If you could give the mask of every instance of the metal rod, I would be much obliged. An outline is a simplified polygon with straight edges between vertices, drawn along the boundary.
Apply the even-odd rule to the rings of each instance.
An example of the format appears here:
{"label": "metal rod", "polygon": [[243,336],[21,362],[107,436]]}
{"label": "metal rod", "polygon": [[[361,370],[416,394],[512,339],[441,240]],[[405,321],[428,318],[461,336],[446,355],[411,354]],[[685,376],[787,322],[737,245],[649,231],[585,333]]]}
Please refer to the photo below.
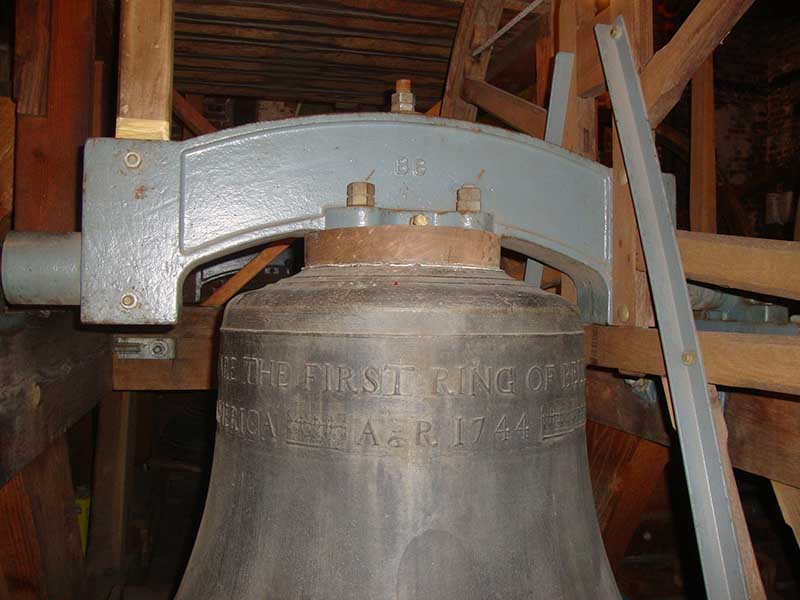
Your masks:
{"label": "metal rod", "polygon": [[715,600],[748,598],[747,590],[728,488],[722,464],[722,456],[707,387],[707,382],[674,228],[671,221],[665,190],[641,85],[623,19],[619,16],[612,25],[597,25],[595,30],[618,130],[643,246],[674,408],[707,595]]}

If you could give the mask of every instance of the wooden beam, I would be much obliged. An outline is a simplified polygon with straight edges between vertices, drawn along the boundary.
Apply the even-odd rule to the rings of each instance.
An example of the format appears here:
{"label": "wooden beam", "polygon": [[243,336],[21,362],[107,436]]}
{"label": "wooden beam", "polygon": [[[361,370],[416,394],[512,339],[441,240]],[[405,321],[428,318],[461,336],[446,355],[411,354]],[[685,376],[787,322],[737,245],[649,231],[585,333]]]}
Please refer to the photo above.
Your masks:
{"label": "wooden beam", "polygon": [[721,454],[721,462],[730,501],[731,510],[744,576],[748,599],[755,600],[766,600],[766,595],[757,564],[738,489],[731,462],[730,454],[729,433],[717,391],[716,386],[709,385],[709,394],[714,422]]}
{"label": "wooden beam", "polygon": [[196,135],[203,135],[216,132],[217,128],[205,118],[203,114],[196,109],[189,101],[176,91],[173,91],[172,96],[173,110],[178,117],[191,132]]}
{"label": "wooden beam", "polygon": [[692,78],[691,95],[691,140],[690,163],[690,222],[691,230],[709,233],[717,233],[717,209],[716,186],[717,182],[716,161],[716,147],[713,54],[701,66]]}
{"label": "wooden beam", "polygon": [[176,339],[176,359],[147,361],[113,358],[113,372],[114,388],[118,390],[197,390],[214,389],[216,385],[216,372],[218,331],[221,322],[222,310],[216,307],[187,307],[183,308],[180,322],[166,335]]}
{"label": "wooden beam", "polygon": [[472,50],[490,37],[496,30],[502,14],[503,4],[501,0],[465,0],[452,48],[444,95],[442,99],[441,116],[469,121],[475,121],[478,109],[462,100],[464,79],[468,78],[484,80],[492,53],[491,48],[474,59],[471,54]]}
{"label": "wooden beam", "polygon": [[10,227],[13,202],[14,176],[15,132],[16,125],[15,104],[10,98],[0,96],[0,131],[6,132],[0,139],[0,241],[2,240]]}
{"label": "wooden beam", "polygon": [[174,15],[173,0],[152,0],[146,3],[135,0],[123,0],[121,4],[121,24],[119,62],[119,96],[116,129],[117,138],[169,140],[172,106],[173,43]]}
{"label": "wooden beam", "polygon": [[796,541],[800,544],[800,488],[795,487],[773,481],[772,486],[777,500],[786,524],[791,528],[794,534]]}
{"label": "wooden beam", "polygon": [[589,420],[587,424],[587,444],[591,479],[598,519],[606,551],[612,570],[617,571],[621,564],[628,546],[634,535],[652,494],[669,459],[669,448],[634,435]]}
{"label": "wooden beam", "polygon": [[51,33],[51,0],[30,0],[25,2],[16,2],[15,7],[14,72],[14,91],[19,115],[43,116],[47,114],[48,106],[48,87]]}
{"label": "wooden beam", "polygon": [[280,242],[271,245],[264,249],[221,286],[214,291],[202,304],[202,306],[211,307],[218,307],[222,306],[235,295],[260,272],[291,245],[291,242]]}
{"label": "wooden beam", "polygon": [[62,435],[55,443],[0,489],[0,562],[3,576],[11,598],[54,598],[73,600],[85,598],[85,590],[83,558],[74,505],[74,497],[66,438]]}
{"label": "wooden beam", "polygon": [[92,505],[103,510],[93,510],[87,554],[87,570],[94,576],[101,576],[109,572],[116,572],[126,568],[127,501],[133,480],[133,454],[136,417],[136,404],[130,392],[116,392],[105,398],[101,404],[98,417],[95,467]]}
{"label": "wooden beam", "polygon": [[103,333],[77,331],[74,324],[75,316],[68,311],[52,312],[46,316],[34,311],[19,314],[17,327],[4,335],[0,353],[0,440],[0,484],[10,479],[53,443],[74,423],[95,406],[103,395],[111,386],[108,336]]}
{"label": "wooden beam", "polygon": [[668,43],[655,54],[642,73],[642,86],[648,110],[651,127],[655,128],[671,110],[679,100],[686,85],[703,63],[729,32],[752,4],[754,0],[700,0],[690,15]]}
{"label": "wooden beam", "polygon": [[[736,468],[795,487],[800,487],[800,446],[795,442],[800,425],[800,402],[780,395],[731,392],[727,397],[725,415],[729,436],[729,450],[732,464]],[[609,372],[590,368],[587,372],[587,419],[633,434],[662,445],[669,445],[674,435],[663,408],[642,400],[621,378]]]}
{"label": "wooden beam", "polygon": [[534,137],[543,139],[546,124],[547,114],[546,110],[515,95],[495,87],[481,80],[465,79],[463,86],[463,96],[465,100],[488,112],[518,130]]}
{"label": "wooden beam", "polygon": [[[733,387],[765,390],[800,395],[800,340],[793,336],[698,332],[708,379],[710,383]],[[591,325],[586,327],[586,350],[587,364],[634,373],[666,375],[658,330],[633,327],[614,327]]]}
{"label": "wooden beam", "polygon": [[798,431],[800,431],[800,403],[797,399],[773,394],[759,394],[739,392],[732,392],[727,395],[725,411],[729,432],[729,447],[732,461],[734,466],[784,484],[800,488],[800,443],[798,443]]}
{"label": "wooden beam", "polygon": [[[37,38],[45,34],[49,42],[47,112],[43,117],[18,114],[16,136],[15,229],[49,231],[72,231],[78,228],[79,194],[82,177],[79,168],[82,156],[82,149],[89,132],[93,65],[94,61],[94,2],[90,0],[76,0],[72,2],[50,2],[50,27],[46,33],[24,31],[29,27],[37,28],[37,21],[23,21],[16,32],[17,37]],[[29,3],[19,2],[17,8]]]}
{"label": "wooden beam", "polygon": [[760,239],[695,232],[677,231],[678,242],[687,279],[698,282],[774,296],[800,300],[800,242]]}

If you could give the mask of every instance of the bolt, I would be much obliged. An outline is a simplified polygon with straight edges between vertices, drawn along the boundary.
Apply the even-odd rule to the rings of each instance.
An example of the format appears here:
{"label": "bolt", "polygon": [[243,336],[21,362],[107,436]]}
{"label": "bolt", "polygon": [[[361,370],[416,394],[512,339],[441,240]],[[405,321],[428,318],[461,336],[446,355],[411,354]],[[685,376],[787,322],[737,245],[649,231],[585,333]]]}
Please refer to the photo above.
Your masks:
{"label": "bolt", "polygon": [[470,212],[481,212],[481,190],[477,186],[469,184],[465,184],[458,189],[457,194],[456,210],[463,213]]}
{"label": "bolt", "polygon": [[120,302],[123,308],[129,310],[135,308],[138,304],[139,300],[136,294],[129,292],[121,296]]}
{"label": "bolt", "polygon": [[612,26],[610,29],[610,36],[614,39],[618,39],[621,37],[622,33],[620,28],[616,26]]}
{"label": "bolt", "polygon": [[423,214],[417,214],[412,217],[410,221],[410,225],[423,226],[427,226],[429,222],[427,216]]}
{"label": "bolt", "polygon": [[348,184],[347,189],[347,206],[360,206],[375,207],[375,185],[366,181],[356,181]]}
{"label": "bolt", "polygon": [[618,315],[621,322],[625,323],[629,321],[630,316],[630,312],[629,307],[625,304],[621,304],[618,308]]}
{"label": "bolt", "polygon": [[153,355],[158,356],[163,355],[166,351],[166,345],[161,341],[157,341],[152,344],[151,350]]}
{"label": "bolt", "polygon": [[137,168],[141,165],[142,161],[141,155],[136,152],[130,151],[125,154],[124,158],[124,162],[127,167],[133,169]]}
{"label": "bolt", "polygon": [[407,79],[400,79],[396,81],[396,91],[391,98],[391,112],[398,113],[415,113],[415,97],[411,90],[411,80]]}
{"label": "bolt", "polygon": [[682,352],[681,359],[682,363],[687,366],[690,366],[695,364],[697,357],[695,352],[690,351]]}

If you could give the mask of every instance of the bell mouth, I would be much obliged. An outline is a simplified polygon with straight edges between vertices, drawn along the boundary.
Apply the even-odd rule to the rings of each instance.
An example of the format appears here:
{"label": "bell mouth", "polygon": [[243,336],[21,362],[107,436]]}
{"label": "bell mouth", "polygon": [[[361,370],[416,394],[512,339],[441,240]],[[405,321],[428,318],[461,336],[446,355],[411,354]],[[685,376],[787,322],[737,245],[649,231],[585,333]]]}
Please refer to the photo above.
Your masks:
{"label": "bell mouth", "polygon": [[496,234],[484,231],[451,227],[415,225],[411,224],[342,228],[309,233],[305,239],[305,266],[372,264],[459,266],[495,269],[500,269],[500,239]]}

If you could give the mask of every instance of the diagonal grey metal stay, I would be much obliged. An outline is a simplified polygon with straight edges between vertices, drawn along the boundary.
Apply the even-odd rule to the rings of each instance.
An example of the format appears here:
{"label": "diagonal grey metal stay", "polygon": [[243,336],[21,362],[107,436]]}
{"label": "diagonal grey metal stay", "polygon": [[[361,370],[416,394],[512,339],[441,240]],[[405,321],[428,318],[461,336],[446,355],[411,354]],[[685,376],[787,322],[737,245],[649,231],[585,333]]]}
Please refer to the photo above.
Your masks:
{"label": "diagonal grey metal stay", "polygon": [[620,16],[612,25],[597,25],[595,30],[631,188],[651,285],[666,369],[668,375],[707,594],[710,599],[744,599],[748,597],[727,484],[725,479],[703,363],[692,314],[685,277],[674,231],[670,218],[665,191],[642,90],[623,20]]}

